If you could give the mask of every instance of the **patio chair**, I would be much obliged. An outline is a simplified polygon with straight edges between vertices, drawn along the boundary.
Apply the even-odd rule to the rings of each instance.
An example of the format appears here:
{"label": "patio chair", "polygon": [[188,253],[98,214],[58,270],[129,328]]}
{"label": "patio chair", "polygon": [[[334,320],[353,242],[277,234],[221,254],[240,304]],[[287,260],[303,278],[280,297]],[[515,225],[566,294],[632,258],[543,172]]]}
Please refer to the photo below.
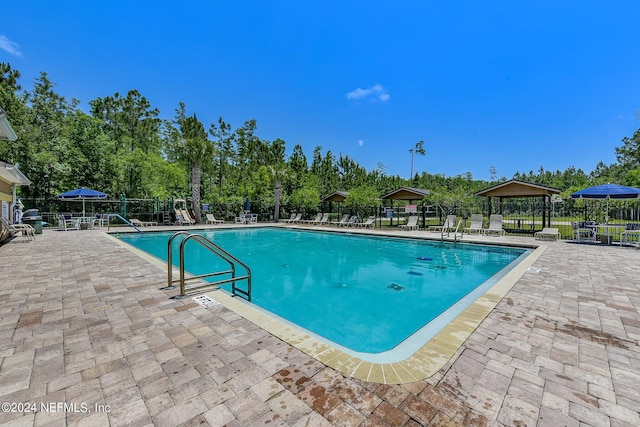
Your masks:
{"label": "patio chair", "polygon": [[572,222],[572,241],[580,243],[584,242],[591,243],[597,243],[597,234],[596,230],[595,222],[591,221],[585,221],[583,222]]}
{"label": "patio chair", "polygon": [[315,225],[318,225],[327,224],[329,219],[330,213],[326,212],[328,213],[323,213],[321,218],[317,221],[313,224]]}
{"label": "patio chair", "polygon": [[184,220],[186,221],[190,224],[194,224],[196,223],[195,219],[192,218],[188,210],[187,209],[183,209],[181,210]]}
{"label": "patio chair", "polygon": [[285,219],[284,222],[289,223],[294,223],[300,220],[302,215],[302,213],[295,213],[297,214],[292,214],[292,217],[288,219]]}
{"label": "patio chair", "polygon": [[190,221],[185,218],[183,213],[182,210],[178,209],[175,209],[176,223],[178,223],[178,225],[190,225],[191,223]]}
{"label": "patio chair", "polygon": [[630,223],[626,225],[625,230],[620,233],[620,246],[626,245],[640,247],[640,224]]}
{"label": "patio chair", "polygon": [[287,223],[293,221],[296,217],[297,214],[293,212],[292,212],[289,218],[285,219],[282,219],[282,221]]}
{"label": "patio chair", "polygon": [[216,219],[213,214],[206,214],[206,223],[209,224],[215,224],[222,223],[225,221]]}
{"label": "patio chair", "polygon": [[485,233],[485,229],[483,229],[483,215],[481,214],[472,214],[471,217],[471,222],[469,227],[463,229],[463,232],[472,233],[484,234]]}
{"label": "patio chair", "polygon": [[129,219],[129,222],[136,227],[154,226],[157,225],[157,222],[153,221],[140,221],[139,219],[131,218],[133,219]]}
{"label": "patio chair", "polygon": [[499,214],[491,214],[489,222],[489,228],[486,229],[486,234],[494,233],[500,236],[504,236],[505,232],[503,228],[503,215]]}
{"label": "patio chair", "polygon": [[349,217],[347,221],[339,223],[338,226],[339,227],[345,226],[346,227],[354,226],[358,221],[358,217],[354,215],[354,216]]}
{"label": "patio chair", "polygon": [[80,230],[81,221],[80,218],[67,218],[63,215],[59,213],[58,222],[58,229],[61,231],[76,230]]}
{"label": "patio chair", "polygon": [[443,225],[439,226],[431,226],[430,225],[429,230],[434,231],[440,231],[444,233],[449,231],[451,229],[455,228],[456,216],[457,215],[450,214],[452,215],[447,215],[447,216]]}
{"label": "patio chair", "polygon": [[9,230],[10,233],[14,234],[14,239],[19,239],[28,242],[32,240],[35,241],[35,228],[30,225],[26,224],[10,224],[7,219],[0,218],[3,227]]}
{"label": "patio chair", "polygon": [[237,216],[236,216],[234,220],[236,224],[246,224],[248,223],[246,215],[243,213],[242,213]]}
{"label": "patio chair", "polygon": [[309,223],[314,224],[318,222],[322,217],[323,214],[321,212],[316,214],[315,218],[306,220],[299,220],[299,222],[304,223]]}
{"label": "patio chair", "polygon": [[418,223],[417,225],[418,217],[419,216],[413,215],[411,216],[409,216],[409,217],[406,224],[400,225],[398,227],[399,229],[416,230],[418,229]]}
{"label": "patio chair", "polygon": [[375,218],[377,217],[373,216],[369,216],[367,220],[356,224],[357,227],[368,228],[373,228],[374,226]]}
{"label": "patio chair", "polygon": [[340,226],[346,224],[349,220],[349,214],[344,214],[340,220],[338,221],[332,221],[328,222],[329,224],[334,225]]}
{"label": "patio chair", "polygon": [[534,237],[541,240],[543,239],[547,239],[558,240],[560,237],[560,233],[558,228],[550,228],[546,227],[539,231],[534,233]]}
{"label": "patio chair", "polygon": [[109,214],[98,214],[95,216],[97,217],[92,220],[91,224],[91,228],[94,229],[100,229],[104,227],[109,225]]}

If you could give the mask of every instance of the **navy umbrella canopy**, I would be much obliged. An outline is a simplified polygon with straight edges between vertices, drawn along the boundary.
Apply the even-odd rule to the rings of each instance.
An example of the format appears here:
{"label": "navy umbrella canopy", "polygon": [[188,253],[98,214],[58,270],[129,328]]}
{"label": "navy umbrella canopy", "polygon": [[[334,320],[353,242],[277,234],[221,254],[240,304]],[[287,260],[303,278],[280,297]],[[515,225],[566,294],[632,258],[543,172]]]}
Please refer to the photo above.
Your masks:
{"label": "navy umbrella canopy", "polygon": [[581,190],[571,194],[571,197],[575,199],[607,199],[607,215],[606,219],[608,223],[609,215],[609,199],[633,199],[640,198],[640,189],[638,188],[625,186],[617,184],[603,184]]}
{"label": "navy umbrella canopy", "polygon": [[640,190],[639,188],[624,186],[616,184],[604,184],[580,190],[570,195],[575,199],[583,198],[588,199],[631,199],[640,197]]}
{"label": "navy umbrella canopy", "polygon": [[85,216],[85,200],[105,199],[108,196],[104,193],[99,191],[83,188],[72,190],[58,195],[58,200],[82,200],[83,204],[83,216]]}

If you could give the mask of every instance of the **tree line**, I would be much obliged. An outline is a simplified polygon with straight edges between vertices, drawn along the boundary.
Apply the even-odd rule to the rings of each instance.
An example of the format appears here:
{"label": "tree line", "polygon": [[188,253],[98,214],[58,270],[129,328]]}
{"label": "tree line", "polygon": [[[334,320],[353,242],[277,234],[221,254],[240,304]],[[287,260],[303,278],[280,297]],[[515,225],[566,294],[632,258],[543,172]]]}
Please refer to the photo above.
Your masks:
{"label": "tree line", "polygon": [[[194,209],[199,209],[200,203],[241,202],[246,197],[275,208],[276,218],[281,204],[295,210],[316,209],[322,196],[340,190],[349,192],[347,203],[354,205],[375,205],[379,196],[402,186],[430,189],[432,203],[447,203],[452,200],[462,201],[477,191],[508,179],[498,176],[495,167],[488,167],[491,181],[475,180],[470,172],[452,177],[416,172],[409,180],[387,174],[383,163],[368,171],[351,157],[323,150],[323,146],[315,146],[309,159],[300,144],[295,144],[289,156],[284,139],[266,140],[258,136],[256,119],[249,119],[235,128],[220,116],[216,122],[205,124],[181,102],[177,103],[173,119],[160,119],[160,112],[137,90],[133,89],[124,94],[117,93],[88,101],[90,112],[82,112],[77,98],[69,99],[56,92],[55,85],[44,71],[35,79],[32,90],[23,90],[20,81],[20,72],[7,63],[0,63],[0,106],[6,111],[12,126],[19,138],[16,142],[0,141],[0,159],[16,164],[32,182],[31,186],[20,188],[20,196],[30,199],[55,199],[59,193],[82,186],[100,190],[114,197],[124,193],[127,198],[149,199],[155,197],[160,199],[188,195],[192,197]],[[592,185],[610,182],[640,187],[640,128],[632,137],[623,137],[621,146],[615,149],[617,161],[609,166],[601,162],[590,172],[570,167],[563,171],[547,171],[541,167],[536,171],[518,172],[511,178],[561,189],[565,194]],[[411,154],[423,154],[422,145],[418,143]]]}

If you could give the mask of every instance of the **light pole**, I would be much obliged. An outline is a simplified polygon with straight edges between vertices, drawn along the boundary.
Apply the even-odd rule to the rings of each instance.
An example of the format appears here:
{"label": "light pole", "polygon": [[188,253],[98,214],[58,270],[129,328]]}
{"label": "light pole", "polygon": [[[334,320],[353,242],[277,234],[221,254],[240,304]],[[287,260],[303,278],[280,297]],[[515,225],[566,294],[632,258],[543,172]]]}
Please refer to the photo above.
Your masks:
{"label": "light pole", "polygon": [[411,168],[410,179],[413,179],[414,159],[414,154],[426,155],[426,152],[424,148],[424,142],[425,141],[421,140],[420,141],[416,143],[413,147],[408,150],[411,154]]}

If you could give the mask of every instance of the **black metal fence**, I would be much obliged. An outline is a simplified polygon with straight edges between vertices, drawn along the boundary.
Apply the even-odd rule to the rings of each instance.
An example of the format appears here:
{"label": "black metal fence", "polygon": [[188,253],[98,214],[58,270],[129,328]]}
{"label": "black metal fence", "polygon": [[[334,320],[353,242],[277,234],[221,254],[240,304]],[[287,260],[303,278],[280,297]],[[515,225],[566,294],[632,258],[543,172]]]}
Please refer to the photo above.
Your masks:
{"label": "black metal fence", "polygon": [[[559,229],[563,238],[572,238],[572,223],[582,221],[615,224],[640,223],[640,200],[565,200],[561,202],[544,204],[540,198],[505,199],[497,206],[492,206],[492,213],[503,213],[503,227],[508,233],[518,235],[531,235],[544,227],[543,218],[550,220],[551,226]],[[471,214],[483,214],[486,228],[489,221],[488,199],[478,197],[464,203],[442,206],[424,203],[410,205],[394,203],[394,207],[381,205],[363,206],[350,206],[343,203],[321,204],[315,209],[301,210],[291,205],[283,205],[280,210],[280,218],[288,218],[292,212],[303,212],[303,218],[313,218],[317,212],[331,212],[331,220],[335,220],[344,214],[355,215],[362,219],[372,216],[377,216],[376,227],[389,227],[405,221],[408,216],[416,214],[419,218],[418,224],[421,228],[442,224],[449,213],[457,216],[458,221],[462,220],[461,227],[469,227]],[[126,199],[85,200],[85,211],[87,216],[93,216],[97,214],[116,213],[127,219],[136,218],[142,221],[154,221],[160,224],[170,224],[176,220],[171,215],[173,208],[173,198],[163,202],[156,199]],[[82,211],[82,201],[68,201],[37,199],[21,199],[26,209],[37,208],[44,221],[51,226],[57,226],[59,213],[70,213],[78,216]],[[205,222],[205,213],[212,212],[217,219],[232,222],[237,215],[245,211],[243,200],[239,198],[230,202],[215,202],[201,206],[202,222]],[[272,222],[274,218],[274,207],[272,202],[255,201],[250,204],[250,212],[258,214],[259,222]],[[193,208],[187,198],[187,208]]]}

